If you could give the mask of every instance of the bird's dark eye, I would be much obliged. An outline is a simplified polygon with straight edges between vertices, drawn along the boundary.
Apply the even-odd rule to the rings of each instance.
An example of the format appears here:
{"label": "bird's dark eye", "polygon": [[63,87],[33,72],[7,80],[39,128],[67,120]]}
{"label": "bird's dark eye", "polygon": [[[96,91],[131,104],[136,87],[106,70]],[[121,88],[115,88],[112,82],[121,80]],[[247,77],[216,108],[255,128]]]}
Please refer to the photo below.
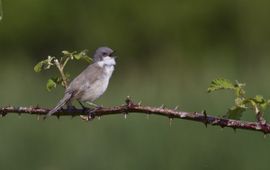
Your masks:
{"label": "bird's dark eye", "polygon": [[108,54],[105,52],[102,53],[104,56]]}

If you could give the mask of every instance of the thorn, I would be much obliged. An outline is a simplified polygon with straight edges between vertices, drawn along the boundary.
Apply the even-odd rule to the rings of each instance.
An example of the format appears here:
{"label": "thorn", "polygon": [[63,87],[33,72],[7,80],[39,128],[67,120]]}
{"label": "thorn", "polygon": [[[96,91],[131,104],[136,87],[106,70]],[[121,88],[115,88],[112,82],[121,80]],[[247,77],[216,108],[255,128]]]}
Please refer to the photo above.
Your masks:
{"label": "thorn", "polygon": [[40,120],[40,115],[38,113],[37,118],[37,120]]}
{"label": "thorn", "polygon": [[172,126],[172,122],[173,118],[169,118],[169,122],[170,128]]}
{"label": "thorn", "polygon": [[236,128],[234,126],[233,131],[234,129],[234,133],[236,133]]}
{"label": "thorn", "polygon": [[102,119],[101,118],[101,116],[97,116],[98,120]]}
{"label": "thorn", "polygon": [[166,108],[165,107],[163,103],[159,108],[162,109]]}
{"label": "thorn", "polygon": [[204,122],[206,129],[208,124],[208,123],[206,110],[203,110],[202,112],[204,116]]}
{"label": "thorn", "polygon": [[268,138],[267,137],[267,134],[264,134],[264,139]]}
{"label": "thorn", "polygon": [[139,101],[138,104],[138,106],[141,106],[142,101]]}
{"label": "thorn", "polygon": [[21,113],[18,113],[18,117],[21,118]]}
{"label": "thorn", "polygon": [[125,113],[124,116],[125,119],[127,119],[127,113]]}
{"label": "thorn", "polygon": [[60,119],[60,115],[58,113],[56,116],[59,121]]}
{"label": "thorn", "polygon": [[178,110],[179,106],[177,106],[179,105],[175,106],[174,110]]}

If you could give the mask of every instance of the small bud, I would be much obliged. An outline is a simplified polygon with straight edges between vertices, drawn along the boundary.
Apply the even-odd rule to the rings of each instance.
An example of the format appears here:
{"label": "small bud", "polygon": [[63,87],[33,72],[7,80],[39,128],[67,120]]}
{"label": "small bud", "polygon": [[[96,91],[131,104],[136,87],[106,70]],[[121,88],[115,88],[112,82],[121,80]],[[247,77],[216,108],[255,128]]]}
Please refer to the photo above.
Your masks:
{"label": "small bud", "polygon": [[163,103],[159,108],[162,109],[166,108],[165,107]]}

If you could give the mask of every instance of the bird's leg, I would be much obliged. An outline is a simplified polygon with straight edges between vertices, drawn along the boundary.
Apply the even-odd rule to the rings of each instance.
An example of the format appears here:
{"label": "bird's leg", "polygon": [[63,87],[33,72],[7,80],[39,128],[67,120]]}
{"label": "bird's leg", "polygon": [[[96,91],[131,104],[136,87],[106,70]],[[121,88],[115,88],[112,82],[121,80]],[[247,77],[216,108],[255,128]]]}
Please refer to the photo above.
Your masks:
{"label": "bird's leg", "polygon": [[95,118],[95,112],[103,107],[101,106],[100,106],[91,102],[86,102],[86,103],[94,108],[91,109],[84,106],[87,110],[87,114],[89,115],[85,116],[83,115],[79,116],[84,120],[88,120],[87,121],[91,120]]}
{"label": "bird's leg", "polygon": [[89,110],[88,115],[88,120],[90,120],[94,118],[95,116],[95,114],[94,114],[97,110],[102,109],[102,106],[96,104],[91,102],[87,102],[88,105],[94,106],[95,107],[91,110]]}
{"label": "bird's leg", "polygon": [[78,102],[81,106],[84,111],[88,109],[88,108],[83,105],[82,102],[81,102],[78,100],[77,99]]}

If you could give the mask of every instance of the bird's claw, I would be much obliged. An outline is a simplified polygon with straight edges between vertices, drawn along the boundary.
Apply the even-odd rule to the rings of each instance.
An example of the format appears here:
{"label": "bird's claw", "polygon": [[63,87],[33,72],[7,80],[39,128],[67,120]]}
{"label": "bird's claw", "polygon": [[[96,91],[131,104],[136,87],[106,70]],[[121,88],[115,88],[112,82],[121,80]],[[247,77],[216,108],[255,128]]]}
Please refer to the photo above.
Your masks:
{"label": "bird's claw", "polygon": [[102,109],[102,107],[100,106],[98,106],[93,109],[88,109],[87,111],[87,115],[80,115],[81,119],[88,121],[93,120],[95,117],[95,112],[100,109]]}

